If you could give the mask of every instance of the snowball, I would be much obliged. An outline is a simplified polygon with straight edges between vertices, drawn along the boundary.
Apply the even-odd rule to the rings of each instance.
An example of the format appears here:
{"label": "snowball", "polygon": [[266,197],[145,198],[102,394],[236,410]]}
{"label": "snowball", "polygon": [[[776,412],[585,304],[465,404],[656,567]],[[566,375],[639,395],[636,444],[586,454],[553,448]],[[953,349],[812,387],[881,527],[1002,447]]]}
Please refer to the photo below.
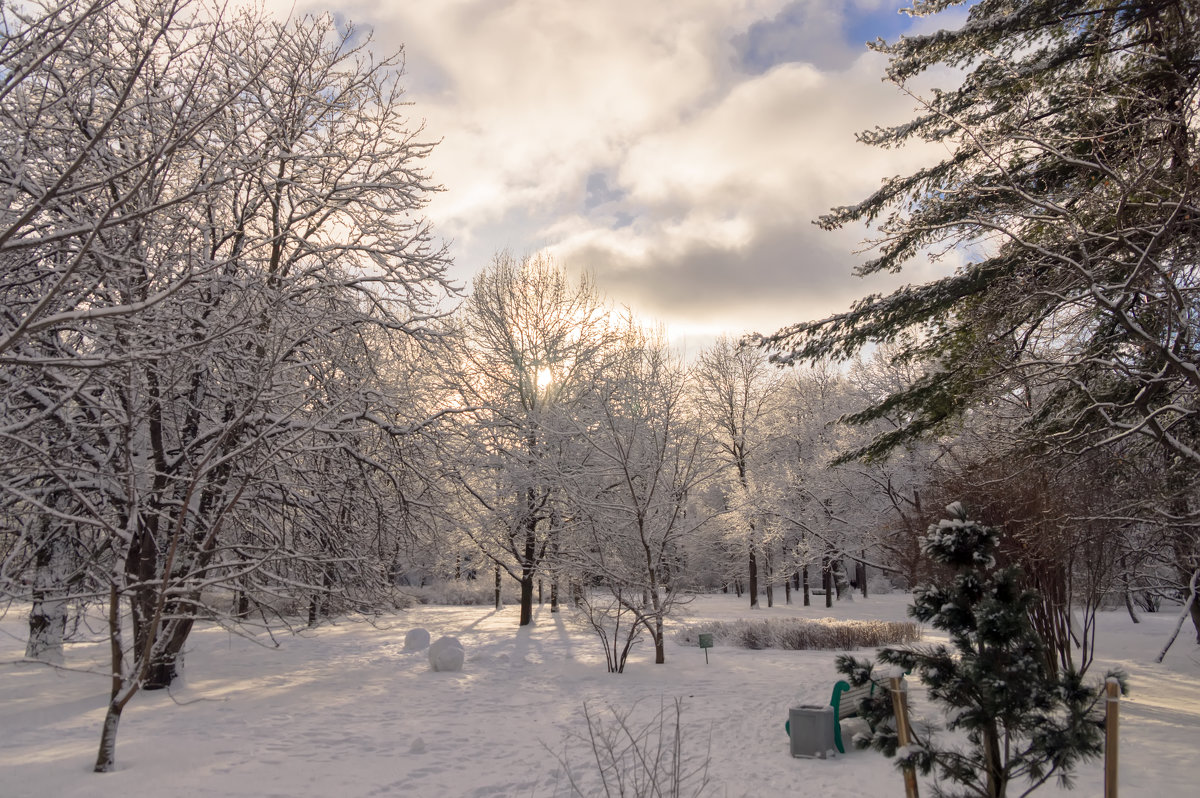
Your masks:
{"label": "snowball", "polygon": [[440,638],[429,647],[429,658],[433,670],[451,672],[462,670],[465,657],[465,652],[461,643],[457,638],[448,636]]}
{"label": "snowball", "polygon": [[414,628],[407,633],[404,644],[403,652],[419,651],[429,647],[431,638],[430,633],[425,628]]}

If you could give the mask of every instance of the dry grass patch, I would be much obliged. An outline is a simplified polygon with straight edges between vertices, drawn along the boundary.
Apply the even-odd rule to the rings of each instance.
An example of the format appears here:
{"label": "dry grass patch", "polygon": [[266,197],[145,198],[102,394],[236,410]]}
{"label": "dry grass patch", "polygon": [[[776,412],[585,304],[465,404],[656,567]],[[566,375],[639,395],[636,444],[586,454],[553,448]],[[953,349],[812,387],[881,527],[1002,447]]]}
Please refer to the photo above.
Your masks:
{"label": "dry grass patch", "polygon": [[675,641],[684,645],[699,645],[699,634],[711,634],[715,643],[728,646],[756,649],[773,648],[789,650],[848,650],[918,642],[922,636],[919,626],[914,622],[894,621],[778,619],[744,620],[733,621],[711,621],[687,625],[674,634]]}

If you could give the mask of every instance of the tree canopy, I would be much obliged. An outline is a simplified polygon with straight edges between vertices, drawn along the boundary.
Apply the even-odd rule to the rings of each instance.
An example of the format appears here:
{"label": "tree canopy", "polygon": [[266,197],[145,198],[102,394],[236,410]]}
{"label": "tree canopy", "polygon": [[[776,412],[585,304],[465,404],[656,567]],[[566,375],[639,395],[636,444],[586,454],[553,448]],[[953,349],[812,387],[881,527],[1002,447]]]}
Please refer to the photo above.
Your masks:
{"label": "tree canopy", "polygon": [[[1033,409],[1031,424],[1059,444],[1142,435],[1167,446],[1172,454],[1200,464],[1194,433],[1200,384],[1196,346],[1197,150],[1197,78],[1200,71],[1200,5],[1192,0],[1084,2],[1073,0],[984,0],[972,5],[962,27],[871,45],[891,58],[886,77],[918,100],[920,112],[904,124],[865,131],[860,140],[883,148],[921,140],[946,145],[949,156],[911,174],[890,178],[871,196],[855,205],[835,209],[817,221],[826,230],[864,221],[878,230],[873,255],[857,273],[896,272],[922,255],[955,253],[967,259],[954,273],[939,280],[861,299],[845,313],[797,324],[760,339],[781,363],[850,355],[873,342],[901,342],[901,357],[932,364],[921,378],[852,418],[861,422],[903,409],[907,423],[859,450],[860,455],[881,455],[905,440],[931,432],[999,392],[1020,392]],[[920,97],[910,81],[936,65],[960,71],[961,84]],[[963,3],[938,0],[914,3],[910,13],[924,17]]]}

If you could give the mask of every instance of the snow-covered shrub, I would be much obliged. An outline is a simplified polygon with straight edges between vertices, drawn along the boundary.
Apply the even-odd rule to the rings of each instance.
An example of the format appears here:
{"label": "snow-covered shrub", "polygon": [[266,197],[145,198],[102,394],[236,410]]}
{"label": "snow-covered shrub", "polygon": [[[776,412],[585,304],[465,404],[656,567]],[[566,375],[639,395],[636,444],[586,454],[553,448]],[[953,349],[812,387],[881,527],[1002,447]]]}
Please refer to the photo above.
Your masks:
{"label": "snow-covered shrub", "polygon": [[[399,589],[416,603],[423,605],[450,606],[484,606],[493,605],[495,601],[495,583],[489,579],[464,579],[436,583],[418,587],[404,587]],[[505,579],[502,584],[501,597],[502,603],[508,605],[519,603],[518,585],[512,579]]]}
{"label": "snow-covered shrub", "polygon": [[893,575],[883,572],[878,572],[872,569],[868,577],[868,590],[871,596],[878,596],[891,594],[897,590],[897,586],[893,581]]}
{"label": "snow-covered shrub", "polygon": [[910,622],[867,621],[824,619],[817,620],[780,618],[769,619],[726,621],[714,621],[686,626],[676,633],[675,641],[684,645],[697,645],[701,633],[713,634],[714,642],[729,646],[753,649],[773,648],[791,650],[823,649],[828,650],[850,650],[863,647],[874,648],[884,645],[915,642],[920,639],[920,630],[917,624]]}

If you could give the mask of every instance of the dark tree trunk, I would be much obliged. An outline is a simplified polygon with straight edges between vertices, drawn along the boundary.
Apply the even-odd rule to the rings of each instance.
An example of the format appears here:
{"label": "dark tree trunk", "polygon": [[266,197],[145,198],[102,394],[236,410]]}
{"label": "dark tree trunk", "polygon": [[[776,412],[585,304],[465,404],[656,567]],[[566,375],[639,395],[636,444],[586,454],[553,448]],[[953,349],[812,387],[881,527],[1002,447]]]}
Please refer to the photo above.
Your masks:
{"label": "dark tree trunk", "polygon": [[833,597],[833,584],[832,563],[828,555],[824,555],[822,559],[822,587],[824,591],[825,605],[828,608],[832,607]]}
{"label": "dark tree trunk", "polygon": [[800,572],[802,576],[803,606],[810,606],[811,603],[809,577],[807,563],[802,568]]}
{"label": "dark tree trunk", "polygon": [[152,584],[157,575],[157,558],[153,531],[154,521],[139,523],[126,562],[126,574],[130,582],[134,584],[130,603],[135,651],[141,652],[148,649],[147,641],[156,630],[151,629],[158,592]]}
{"label": "dark tree trunk", "polygon": [[[170,631],[162,650],[150,664],[143,689],[152,690],[168,688],[179,677],[183,662],[183,649],[194,623],[190,617],[170,623]],[[176,606],[173,610],[169,604],[167,615],[180,614],[187,611]]]}
{"label": "dark tree trunk", "polygon": [[532,621],[532,613],[534,586],[534,580],[531,574],[523,574],[520,584],[520,617],[519,626],[531,625]]}
{"label": "dark tree trunk", "polygon": [[655,625],[654,639],[655,649],[655,664],[665,664],[665,643],[663,625],[663,618],[661,614],[657,614],[654,619]]}
{"label": "dark tree trunk", "polygon": [[773,575],[771,559],[769,551],[764,553],[765,590],[768,608],[773,607],[774,600],[773,583]]}
{"label": "dark tree trunk", "polygon": [[[521,565],[520,596],[520,626],[530,625],[532,621],[532,613],[534,589],[534,581],[537,562],[536,518],[531,517],[525,523],[525,534]],[[529,502],[533,503],[532,490]]]}
{"label": "dark tree trunk", "polygon": [[758,593],[759,589],[758,580],[758,571],[756,554],[752,546],[749,553],[749,558],[748,591],[750,599],[750,608],[758,608]]}
{"label": "dark tree trunk", "polygon": [[494,601],[495,609],[498,610],[502,608],[501,589],[502,584],[501,579],[501,569],[499,565],[496,565],[494,569]]}

